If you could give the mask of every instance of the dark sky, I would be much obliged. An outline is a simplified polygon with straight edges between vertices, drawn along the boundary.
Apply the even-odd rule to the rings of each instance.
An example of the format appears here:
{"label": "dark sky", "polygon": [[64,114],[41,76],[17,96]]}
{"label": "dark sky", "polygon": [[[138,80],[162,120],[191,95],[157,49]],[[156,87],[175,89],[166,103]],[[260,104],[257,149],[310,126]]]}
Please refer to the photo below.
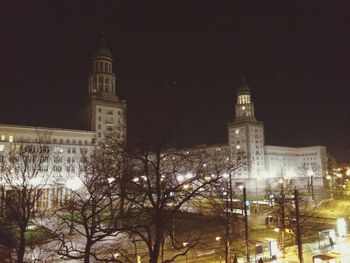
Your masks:
{"label": "dark sky", "polygon": [[[285,1],[255,1],[249,5],[239,4],[227,5],[220,1],[173,1],[174,5],[145,1],[136,1],[126,5],[118,1],[54,1],[11,3],[16,1],[6,1],[1,5],[0,22],[1,36],[0,49],[0,123],[22,124],[74,128],[76,121],[75,115],[87,90],[87,77],[90,66],[90,55],[96,45],[100,32],[104,31],[114,57],[114,71],[117,75],[117,95],[128,102],[128,124],[131,138],[143,132],[141,124],[152,112],[152,105],[163,106],[174,113],[186,112],[178,137],[177,146],[200,144],[222,143],[227,141],[227,123],[233,120],[235,91],[242,75],[247,75],[252,91],[257,118],[265,123],[266,144],[289,146],[326,145],[330,153],[342,162],[350,160],[350,73],[350,18],[347,6],[336,5],[332,0],[328,5],[303,3],[286,5]],[[160,119],[168,111],[158,111]]]}

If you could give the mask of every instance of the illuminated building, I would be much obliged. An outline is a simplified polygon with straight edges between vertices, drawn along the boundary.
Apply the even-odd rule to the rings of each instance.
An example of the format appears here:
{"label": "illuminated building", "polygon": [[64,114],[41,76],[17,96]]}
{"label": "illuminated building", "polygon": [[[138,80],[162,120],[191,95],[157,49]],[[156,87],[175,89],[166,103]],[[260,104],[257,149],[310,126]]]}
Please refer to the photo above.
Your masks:
{"label": "illuminated building", "polygon": [[22,146],[30,147],[34,148],[39,145],[39,136],[45,135],[45,143],[51,150],[52,154],[51,158],[47,162],[49,168],[43,171],[43,175],[49,175],[50,179],[45,185],[42,197],[44,209],[52,207],[54,202],[60,202],[70,194],[67,190],[67,182],[74,177],[78,173],[79,165],[82,155],[87,154],[92,151],[99,141],[103,139],[106,133],[112,131],[117,133],[121,140],[126,139],[126,102],[119,99],[116,93],[116,78],[112,66],[113,59],[110,50],[106,47],[103,36],[92,57],[92,68],[88,78],[88,96],[81,111],[80,116],[82,124],[86,129],[80,130],[22,126],[16,125],[0,125],[0,164],[8,157],[10,152],[14,152]]}

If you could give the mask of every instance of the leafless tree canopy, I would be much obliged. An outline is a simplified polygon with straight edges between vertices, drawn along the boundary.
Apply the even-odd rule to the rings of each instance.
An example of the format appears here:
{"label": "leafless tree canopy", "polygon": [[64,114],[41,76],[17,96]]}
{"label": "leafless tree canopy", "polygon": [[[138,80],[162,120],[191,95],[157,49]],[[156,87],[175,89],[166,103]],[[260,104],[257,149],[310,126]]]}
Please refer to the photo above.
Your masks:
{"label": "leafless tree canopy", "polygon": [[17,262],[23,262],[25,251],[26,241],[25,232],[29,224],[42,210],[40,206],[42,194],[51,179],[50,176],[50,164],[51,148],[48,143],[50,134],[44,133],[38,133],[37,141],[33,144],[29,143],[20,143],[12,144],[1,164],[0,175],[1,184],[4,186],[3,215],[6,221],[15,227],[19,234],[16,247],[16,257]]}

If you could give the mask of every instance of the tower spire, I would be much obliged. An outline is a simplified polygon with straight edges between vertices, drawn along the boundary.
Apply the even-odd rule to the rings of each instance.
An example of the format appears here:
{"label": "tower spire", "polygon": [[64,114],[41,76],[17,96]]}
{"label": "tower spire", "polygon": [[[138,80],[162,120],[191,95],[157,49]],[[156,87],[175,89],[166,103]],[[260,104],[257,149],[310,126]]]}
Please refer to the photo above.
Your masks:
{"label": "tower spire", "polygon": [[100,37],[98,42],[98,46],[103,47],[107,46],[106,45],[106,42],[105,33],[102,31],[101,30]]}

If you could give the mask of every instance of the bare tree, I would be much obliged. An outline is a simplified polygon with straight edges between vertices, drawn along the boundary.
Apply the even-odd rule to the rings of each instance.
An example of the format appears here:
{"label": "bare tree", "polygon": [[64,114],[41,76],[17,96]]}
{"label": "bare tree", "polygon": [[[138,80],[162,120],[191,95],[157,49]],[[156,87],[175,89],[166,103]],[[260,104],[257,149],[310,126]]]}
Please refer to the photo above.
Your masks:
{"label": "bare tree", "polygon": [[[176,224],[180,224],[184,213],[199,211],[200,204],[206,203],[211,194],[215,189],[214,184],[219,181],[225,171],[215,159],[207,158],[205,151],[168,150],[167,147],[173,131],[171,127],[167,129],[145,129],[145,138],[141,142],[131,146],[127,150],[129,161],[132,165],[130,175],[124,178],[125,186],[124,197],[127,203],[133,203],[135,217],[128,222],[128,230],[135,236],[135,240],[140,246],[144,245],[148,251],[147,256],[150,263],[163,262],[172,262],[177,258],[184,255],[198,244],[200,234],[186,239],[182,235],[175,234]],[[173,249],[170,253],[164,253],[164,240],[170,242]]]}
{"label": "bare tree", "polygon": [[56,226],[55,235],[59,242],[58,253],[65,259],[83,259],[85,263],[90,262],[91,259],[98,260],[120,262],[130,262],[121,246],[117,245],[121,237],[125,238],[121,232],[123,226],[123,222],[129,215],[131,205],[126,205],[120,197],[123,191],[121,184],[124,172],[127,171],[127,161],[124,154],[119,149],[120,143],[118,140],[118,147],[115,146],[114,151],[111,151],[109,145],[104,142],[99,145],[92,153],[82,155],[79,173],[68,185],[71,189],[69,198],[57,212],[59,219],[59,226]]}
{"label": "bare tree", "polygon": [[[274,205],[271,212],[272,220],[279,231],[280,236],[280,240],[281,252],[285,255],[285,250],[288,245],[295,244],[298,240],[296,235],[297,231],[296,230],[299,226],[300,243],[302,237],[308,235],[315,226],[313,220],[315,216],[315,212],[314,208],[310,208],[309,204],[306,202],[300,202],[299,211],[296,211],[294,191],[295,187],[292,181],[284,178],[279,178],[268,187],[268,192],[274,196]],[[299,213],[298,217],[296,216],[297,212]]]}
{"label": "bare tree", "polygon": [[39,134],[35,143],[26,143],[24,142],[12,143],[10,148],[6,153],[1,164],[0,175],[1,183],[4,187],[3,206],[3,212],[6,222],[12,224],[18,233],[18,238],[16,248],[16,253],[17,257],[16,262],[23,262],[25,253],[27,240],[25,235],[30,221],[34,219],[41,210],[41,207],[38,205],[41,197],[47,186],[48,181],[50,178],[50,167],[49,160],[51,149],[48,143],[50,135],[46,134]]}

